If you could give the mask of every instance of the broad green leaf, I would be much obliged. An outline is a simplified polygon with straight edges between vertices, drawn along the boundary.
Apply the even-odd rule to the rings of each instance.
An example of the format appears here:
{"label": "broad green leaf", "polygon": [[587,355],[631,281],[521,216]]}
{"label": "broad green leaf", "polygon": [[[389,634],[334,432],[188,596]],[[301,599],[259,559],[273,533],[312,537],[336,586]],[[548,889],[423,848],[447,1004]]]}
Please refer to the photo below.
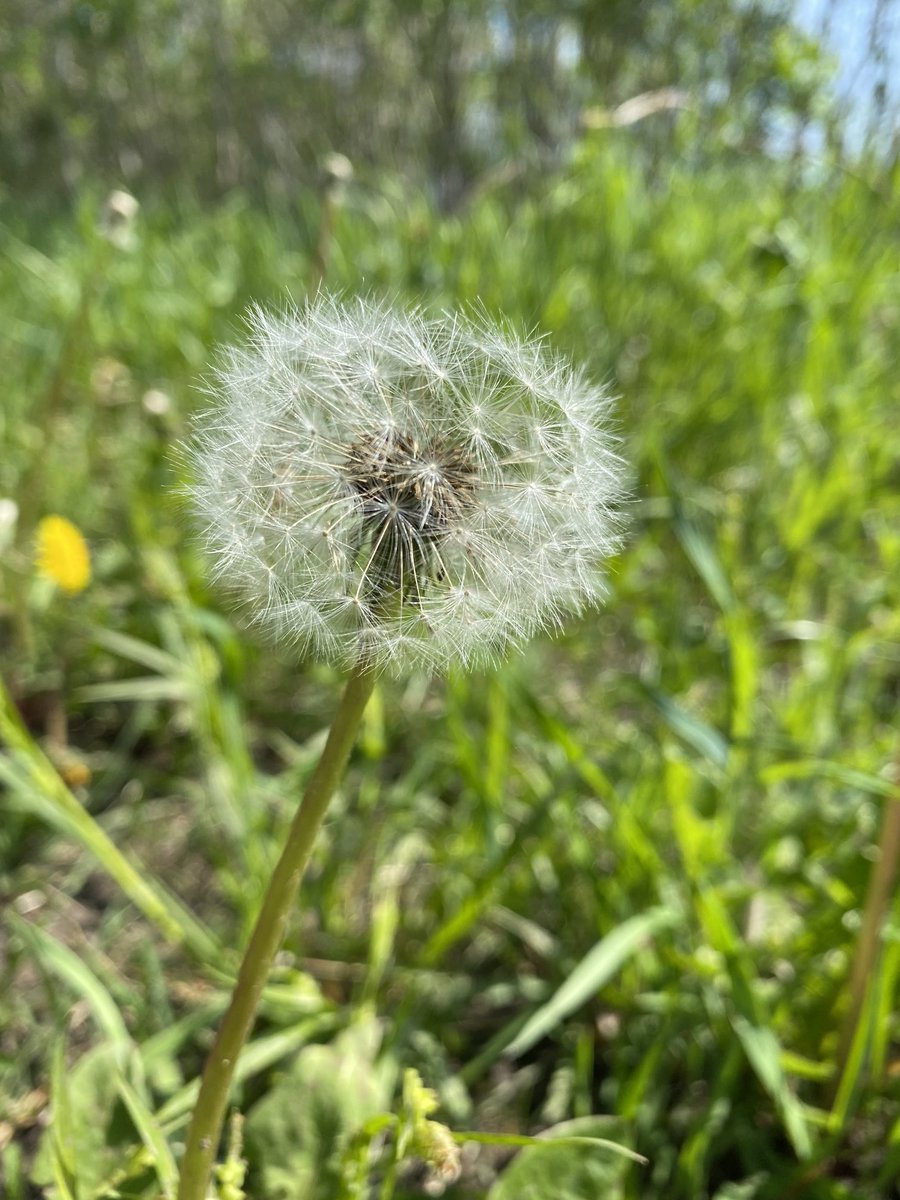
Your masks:
{"label": "broad green leaf", "polygon": [[369,1016],[358,1021],[330,1044],[309,1046],[302,1050],[288,1071],[247,1114],[245,1134],[248,1159],[259,1170],[263,1193],[272,1200],[333,1200],[340,1186],[340,1151],[366,1122],[389,1108],[395,1073],[390,1061],[376,1062],[382,1036],[379,1023]]}
{"label": "broad green leaf", "polygon": [[[600,1200],[624,1200],[627,1172],[641,1168],[629,1166],[614,1138],[622,1132],[621,1124],[610,1117],[585,1117],[567,1122],[544,1132],[538,1145],[534,1141],[520,1151],[489,1191],[487,1200]],[[591,1144],[594,1137],[602,1139],[602,1145]]]}
{"label": "broad green leaf", "polygon": [[[68,1096],[68,1107],[58,1114],[55,1109],[51,1125],[42,1138],[32,1173],[32,1180],[39,1185],[60,1184],[59,1155],[54,1147],[62,1142],[67,1160],[72,1163],[72,1185],[78,1200],[89,1200],[107,1179],[122,1167],[138,1143],[138,1136],[121,1102],[119,1084],[121,1077],[116,1053],[112,1046],[100,1045],[81,1057],[65,1074],[65,1091]],[[61,1119],[64,1123],[57,1129],[56,1122]]]}

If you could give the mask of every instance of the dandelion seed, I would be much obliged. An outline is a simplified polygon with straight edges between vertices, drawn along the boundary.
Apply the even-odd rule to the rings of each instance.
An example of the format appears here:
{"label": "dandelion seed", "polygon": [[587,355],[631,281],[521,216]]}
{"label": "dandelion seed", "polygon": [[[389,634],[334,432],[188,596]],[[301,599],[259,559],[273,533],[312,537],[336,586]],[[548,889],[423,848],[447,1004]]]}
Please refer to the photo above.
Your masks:
{"label": "dandelion seed", "polygon": [[91,577],[90,557],[86,542],[77,527],[64,516],[51,515],[42,519],[38,526],[36,544],[36,564],[41,574],[52,580],[68,594],[77,594],[87,586]]}
{"label": "dandelion seed", "polygon": [[322,295],[302,309],[274,316],[257,309],[249,315],[250,342],[226,351],[212,390],[216,403],[200,417],[188,452],[195,480],[189,489],[216,575],[240,597],[252,622],[272,634],[346,666],[362,658],[397,672],[413,665],[440,668],[485,662],[604,596],[600,562],[619,545],[622,465],[605,422],[610,398],[541,343],[513,336],[480,317],[429,317],[366,299],[347,304]]}

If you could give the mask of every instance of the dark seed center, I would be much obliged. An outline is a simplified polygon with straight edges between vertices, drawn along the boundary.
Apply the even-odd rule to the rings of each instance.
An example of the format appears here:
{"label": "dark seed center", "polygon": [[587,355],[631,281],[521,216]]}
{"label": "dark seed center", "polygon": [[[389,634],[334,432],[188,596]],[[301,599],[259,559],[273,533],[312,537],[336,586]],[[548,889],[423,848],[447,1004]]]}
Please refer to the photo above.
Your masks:
{"label": "dark seed center", "polygon": [[420,595],[425,577],[433,566],[437,545],[446,533],[474,505],[476,469],[464,452],[436,438],[422,445],[408,433],[385,429],[359,439],[349,447],[342,471],[348,487],[358,499],[362,524],[358,558],[376,595],[399,590],[403,600],[411,587]]}

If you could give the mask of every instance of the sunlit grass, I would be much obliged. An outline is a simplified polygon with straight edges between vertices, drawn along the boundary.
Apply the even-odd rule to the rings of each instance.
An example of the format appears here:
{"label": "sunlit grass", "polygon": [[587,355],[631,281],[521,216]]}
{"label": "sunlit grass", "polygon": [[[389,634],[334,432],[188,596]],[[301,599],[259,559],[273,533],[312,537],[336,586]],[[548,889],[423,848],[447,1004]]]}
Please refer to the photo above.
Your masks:
{"label": "sunlit grass", "polygon": [[[352,1137],[379,1113],[398,1113],[401,1069],[412,1066],[439,1095],[450,1127],[525,1136],[547,1127],[631,1144],[650,1164],[551,1159],[561,1195],[683,1198],[888,1195],[900,1172],[896,1005],[900,958],[894,905],[840,1079],[835,1073],[854,947],[883,812],[895,783],[900,561],[897,200],[887,179],[874,188],[848,174],[793,187],[773,166],[742,164],[699,179],[682,169],[643,171],[617,133],[588,137],[568,171],[515,198],[497,190],[453,218],[374,186],[354,189],[335,222],[328,281],[334,287],[383,289],[436,307],[480,297],[489,310],[545,331],[620,392],[619,421],[635,468],[632,541],[615,566],[611,606],[493,675],[381,685],[397,721],[384,725],[377,695],[334,820],[326,824],[288,951],[264,998],[264,1021],[239,1071],[252,1196],[331,1196],[299,1188],[333,1153],[327,1129]],[[24,1179],[84,1174],[79,1197],[115,1175],[146,1196],[170,1186],[197,1074],[233,965],[212,947],[245,938],[299,790],[316,760],[335,689],[331,673],[252,646],[205,587],[187,528],[172,498],[171,444],[183,434],[213,342],[232,337],[245,303],[302,297],[316,231],[315,204],[301,197],[302,215],[256,213],[239,200],[212,213],[143,201],[133,249],[100,247],[88,199],[79,218],[33,230],[19,213],[1,231],[0,309],[10,347],[0,417],[0,495],[20,506],[14,541],[2,557],[4,676],[18,707],[6,725],[0,871],[12,903],[0,1003],[0,1156],[11,1200],[26,1196]],[[43,590],[32,560],[37,521],[65,512],[91,545],[93,580],[76,602]],[[349,1098],[338,1088],[282,1126],[265,1100],[283,1081],[329,1078],[349,1036],[363,1041]],[[509,1149],[466,1160],[466,1194],[509,1198],[542,1172],[534,1148],[495,1183]],[[91,773],[88,784],[61,779],[60,732]],[[45,1137],[34,1168],[35,1125],[51,1090],[60,1138]]]}

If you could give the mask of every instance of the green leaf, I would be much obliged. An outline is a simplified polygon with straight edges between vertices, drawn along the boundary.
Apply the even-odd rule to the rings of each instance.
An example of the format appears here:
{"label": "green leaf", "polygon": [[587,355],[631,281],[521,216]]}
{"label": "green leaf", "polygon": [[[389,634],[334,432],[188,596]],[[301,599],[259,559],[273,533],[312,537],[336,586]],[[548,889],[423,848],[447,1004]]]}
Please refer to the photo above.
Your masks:
{"label": "green leaf", "polygon": [[10,748],[10,755],[0,754],[0,778],[6,782],[25,808],[56,829],[79,842],[119,886],[132,903],[171,941],[184,944],[205,964],[219,964],[224,952],[209,931],[150,873],[132,863],[119,849],[66,785],[47,757],[31,736],[0,679],[0,736]]}
{"label": "green leaf", "polygon": [[68,1083],[65,1056],[65,1036],[59,1035],[55,1040],[51,1064],[50,1096],[51,1100],[50,1150],[54,1164],[54,1173],[64,1180],[67,1191],[77,1191],[75,1180],[74,1127],[73,1102]]}
{"label": "green leaf", "polygon": [[185,665],[180,659],[152,644],[114,630],[93,626],[91,632],[95,641],[114,654],[146,667],[160,675],[169,675],[175,677],[184,677]]}
{"label": "green leaf", "polygon": [[614,1200],[623,1200],[628,1163],[619,1153],[609,1153],[612,1145],[620,1153],[624,1149],[606,1136],[620,1134],[623,1126],[613,1118],[592,1116],[569,1121],[546,1131],[520,1152],[489,1191],[487,1200]]}
{"label": "green leaf", "polygon": [[656,908],[627,920],[595,945],[573,970],[567,979],[548,1001],[538,1008],[506,1049],[506,1056],[516,1057],[524,1053],[559,1025],[562,1021],[599,991],[647,939],[664,927],[674,924],[677,918],[676,911],[666,908]]}
{"label": "green leaf", "polygon": [[760,770],[760,778],[763,783],[770,784],[784,780],[797,779],[825,778],[841,784],[856,791],[861,791],[871,795],[888,798],[897,794],[897,784],[891,781],[829,760],[811,759],[772,764]]}
{"label": "green leaf", "polygon": [[62,1174],[60,1152],[64,1153],[66,1162],[71,1163],[70,1191],[80,1200],[92,1197],[126,1159],[138,1142],[131,1121],[121,1103],[119,1085],[121,1076],[114,1046],[102,1045],[91,1050],[55,1081],[56,1099],[54,1099],[51,1125],[42,1137],[32,1174],[33,1181],[39,1185],[60,1184]]}
{"label": "green leaf", "polygon": [[135,1127],[147,1151],[166,1200],[175,1195],[178,1181],[178,1172],[171,1149],[161,1128],[150,1109],[135,1089],[120,1075],[118,1082],[119,1093]]}
{"label": "green leaf", "polygon": [[730,613],[736,606],[735,600],[730,581],[712,541],[697,523],[688,518],[677,497],[673,499],[674,511],[674,528],[685,552],[705,584],[709,592],[723,613]]}
{"label": "green leaf", "polygon": [[774,1101],[795,1151],[801,1159],[809,1158],[812,1152],[812,1145],[808,1128],[800,1102],[789,1086],[782,1062],[781,1046],[769,1023],[764,1007],[755,995],[748,968],[744,967],[737,954],[728,958],[728,964],[736,1012],[730,1015],[732,1027],[749,1061],[762,1085]]}
{"label": "green leaf", "polygon": [[656,706],[665,722],[673,732],[715,767],[723,769],[728,765],[729,743],[721,733],[697,716],[684,708],[669,696],[658,689],[645,687],[644,691]]}
{"label": "green leaf", "polygon": [[86,1000],[113,1053],[124,1063],[132,1046],[132,1040],[115,1002],[105,987],[77,955],[45,931],[10,912],[6,917],[48,971]]}
{"label": "green leaf", "polygon": [[248,1113],[245,1125],[247,1158],[258,1169],[262,1183],[260,1191],[269,1200],[332,1200],[340,1188],[340,1154],[347,1142],[366,1122],[389,1107],[396,1072],[390,1062],[376,1063],[381,1037],[380,1024],[371,1016],[358,1021],[328,1045],[311,1045],[300,1052],[290,1069]]}
{"label": "green leaf", "polygon": [[[537,1136],[484,1133],[476,1131],[461,1131],[452,1133],[453,1140],[461,1144],[470,1143],[496,1146],[522,1148],[535,1146],[544,1147],[549,1139],[556,1146],[580,1147],[585,1146],[622,1156],[633,1162],[646,1165],[648,1160],[627,1146],[609,1139],[584,1135],[560,1135],[550,1132]],[[590,1117],[586,1120],[595,1120]]]}
{"label": "green leaf", "polygon": [[85,703],[135,701],[159,701],[182,702],[190,698],[192,690],[188,681],[150,676],[113,681],[80,687],[75,691],[75,699]]}
{"label": "green leaf", "polygon": [[[237,1063],[234,1079],[235,1083],[240,1083],[269,1068],[315,1038],[334,1028],[335,1018],[330,1012],[316,1016],[308,1018],[292,1027],[264,1037],[257,1038],[244,1048]],[[185,1123],[193,1108],[199,1088],[199,1079],[194,1079],[167,1100],[157,1114],[157,1121],[169,1132]]]}

